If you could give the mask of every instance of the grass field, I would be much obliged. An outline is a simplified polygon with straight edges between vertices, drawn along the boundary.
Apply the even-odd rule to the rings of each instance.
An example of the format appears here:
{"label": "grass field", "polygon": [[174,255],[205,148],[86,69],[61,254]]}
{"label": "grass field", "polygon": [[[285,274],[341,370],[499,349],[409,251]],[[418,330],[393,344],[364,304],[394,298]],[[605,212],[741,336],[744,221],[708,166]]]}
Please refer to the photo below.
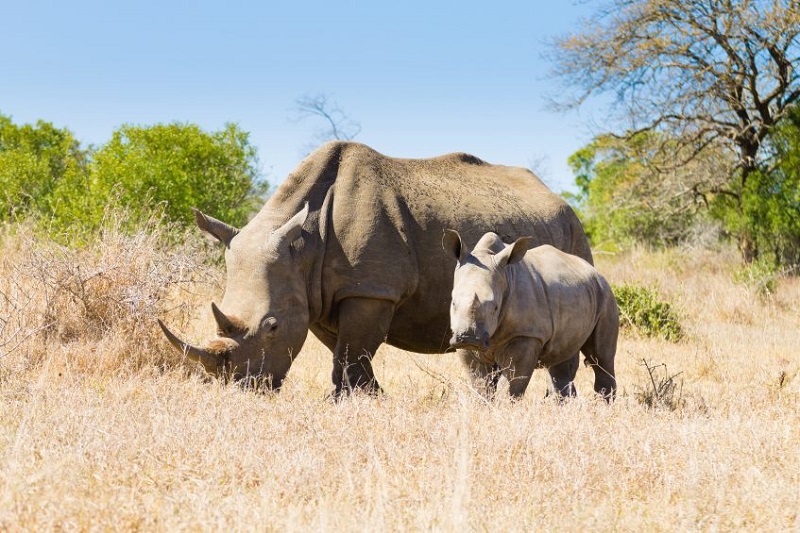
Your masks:
{"label": "grass field", "polygon": [[32,236],[24,229],[3,236],[0,280],[0,530],[235,530],[239,531],[304,530],[568,531],[800,530],[800,278],[781,278],[773,295],[762,296],[734,279],[739,266],[734,254],[691,251],[640,252],[598,257],[598,267],[613,283],[636,282],[654,288],[677,308],[686,336],[678,343],[643,337],[630,329],[623,330],[617,355],[618,401],[609,407],[591,395],[592,371],[582,367],[576,380],[580,397],[563,405],[545,399],[546,372],[538,371],[523,401],[512,403],[504,398],[488,404],[470,389],[454,354],[419,355],[384,346],[375,357],[376,373],[387,394],[380,398],[354,396],[334,405],[325,399],[330,389],[330,355],[311,335],[279,395],[263,395],[208,381],[170,349],[154,321],[160,316],[193,341],[202,341],[213,322],[208,303],[221,295],[222,268],[201,265],[200,259],[211,252],[200,242],[172,252],[157,230],[127,238],[110,231],[98,244],[78,252],[62,250]]}

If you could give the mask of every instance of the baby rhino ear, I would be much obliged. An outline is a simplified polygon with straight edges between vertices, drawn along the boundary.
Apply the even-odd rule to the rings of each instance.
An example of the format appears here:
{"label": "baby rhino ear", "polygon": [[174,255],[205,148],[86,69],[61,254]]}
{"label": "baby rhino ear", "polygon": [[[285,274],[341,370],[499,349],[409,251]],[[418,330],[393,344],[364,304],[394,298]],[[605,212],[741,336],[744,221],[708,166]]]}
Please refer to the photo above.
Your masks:
{"label": "baby rhino ear", "polygon": [[459,264],[462,263],[467,254],[467,252],[457,231],[449,229],[445,229],[442,239],[442,245],[445,251],[452,257],[457,260]]}
{"label": "baby rhino ear", "polygon": [[518,239],[512,244],[508,245],[501,251],[495,257],[498,266],[503,267],[518,262],[523,258],[530,247],[532,242],[532,237],[526,236]]}

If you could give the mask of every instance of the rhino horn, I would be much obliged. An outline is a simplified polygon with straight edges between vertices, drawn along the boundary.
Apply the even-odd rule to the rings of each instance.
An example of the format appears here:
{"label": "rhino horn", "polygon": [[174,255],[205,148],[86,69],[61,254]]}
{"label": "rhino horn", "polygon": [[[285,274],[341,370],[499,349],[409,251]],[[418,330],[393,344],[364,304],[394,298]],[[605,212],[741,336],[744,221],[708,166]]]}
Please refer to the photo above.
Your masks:
{"label": "rhino horn", "polygon": [[209,351],[205,349],[195,347],[182,341],[176,336],[165,326],[161,320],[158,320],[158,323],[169,342],[178,350],[185,355],[191,360],[200,363],[206,368],[216,368],[221,362],[218,354]]}
{"label": "rhino horn", "polygon": [[195,220],[196,224],[199,228],[213,236],[227,247],[230,247],[231,240],[239,233],[239,229],[225,223],[210,216],[206,215],[196,208],[192,208],[195,216]]}
{"label": "rhino horn", "polygon": [[305,202],[304,207],[282,226],[275,232],[275,234],[281,242],[290,243],[302,235],[302,227],[309,213],[309,203]]}
{"label": "rhino horn", "polygon": [[213,315],[217,324],[218,331],[225,336],[232,336],[238,328],[236,324],[221,311],[216,304],[212,302],[211,305]]}

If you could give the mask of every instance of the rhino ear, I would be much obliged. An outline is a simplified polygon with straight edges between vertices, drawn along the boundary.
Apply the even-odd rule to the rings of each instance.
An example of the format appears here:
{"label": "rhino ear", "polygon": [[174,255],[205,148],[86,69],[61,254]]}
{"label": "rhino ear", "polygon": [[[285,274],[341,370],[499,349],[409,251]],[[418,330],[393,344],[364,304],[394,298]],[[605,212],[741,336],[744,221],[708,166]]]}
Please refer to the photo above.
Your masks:
{"label": "rhino ear", "polygon": [[462,241],[460,235],[457,231],[449,229],[445,229],[442,239],[442,245],[444,249],[448,254],[459,262],[459,264],[462,263],[467,254],[467,250]]}
{"label": "rhino ear", "polygon": [[503,267],[518,262],[523,258],[530,247],[532,242],[532,237],[521,237],[512,244],[508,245],[501,251],[496,254],[495,259],[497,265]]}
{"label": "rhino ear", "polygon": [[196,225],[202,230],[211,235],[227,247],[230,247],[231,240],[239,233],[239,229],[236,228],[214,218],[204,214],[198,209],[192,207],[195,217]]}
{"label": "rhino ear", "polygon": [[274,237],[280,241],[289,244],[290,244],[302,235],[302,227],[309,213],[309,203],[305,202],[303,209],[295,215],[275,232]]}

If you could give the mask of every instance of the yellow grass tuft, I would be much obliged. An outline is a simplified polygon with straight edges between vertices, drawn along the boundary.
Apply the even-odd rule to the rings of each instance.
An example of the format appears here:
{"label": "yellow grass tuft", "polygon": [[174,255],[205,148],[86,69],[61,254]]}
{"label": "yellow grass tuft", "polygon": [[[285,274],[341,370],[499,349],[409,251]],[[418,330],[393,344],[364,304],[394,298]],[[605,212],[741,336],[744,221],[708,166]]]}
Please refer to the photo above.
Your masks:
{"label": "yellow grass tuft", "polygon": [[[383,398],[356,396],[334,405],[325,399],[330,389],[330,354],[311,336],[279,395],[257,394],[215,381],[208,382],[168,347],[154,320],[163,317],[189,340],[202,341],[213,325],[208,301],[221,295],[222,269],[207,266],[210,252],[199,242],[176,248],[154,228],[130,238],[110,231],[97,243],[77,252],[57,247],[22,230],[4,237],[0,272],[0,530],[102,529],[127,530],[553,530],[790,530],[800,528],[800,358],[800,279],[781,279],[774,297],[764,302],[733,278],[738,265],[732,255],[674,251],[599,258],[598,267],[614,283],[637,283],[652,287],[676,306],[687,334],[679,343],[627,335],[621,339],[617,359],[620,397],[610,408],[592,395],[592,371],[582,367],[576,380],[580,397],[563,405],[544,399],[547,373],[538,370],[524,400],[487,403],[470,388],[454,354],[419,355],[384,346],[375,357],[376,373],[387,393]],[[645,359],[657,380],[675,376],[674,404],[645,404],[640,397],[653,386]]]}

